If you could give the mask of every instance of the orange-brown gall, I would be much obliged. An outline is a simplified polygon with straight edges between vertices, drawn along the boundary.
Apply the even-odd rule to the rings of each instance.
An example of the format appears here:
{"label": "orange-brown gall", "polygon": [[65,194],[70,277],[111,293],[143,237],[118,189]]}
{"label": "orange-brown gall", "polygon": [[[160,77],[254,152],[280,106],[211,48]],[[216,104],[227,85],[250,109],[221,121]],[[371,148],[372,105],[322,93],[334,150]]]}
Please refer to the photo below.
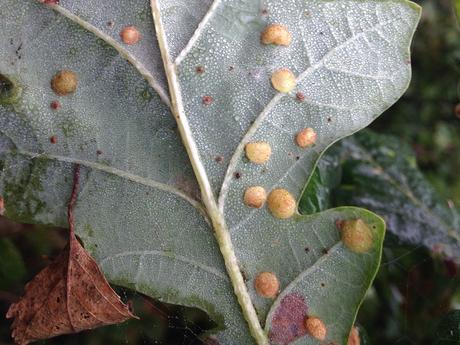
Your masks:
{"label": "orange-brown gall", "polygon": [[292,39],[292,35],[288,29],[285,25],[277,24],[271,24],[265,28],[261,35],[261,42],[266,45],[270,44],[288,46],[291,44]]}
{"label": "orange-brown gall", "polygon": [[359,333],[359,331],[357,327],[353,327],[350,332],[348,340],[347,345],[360,345],[361,343]]}
{"label": "orange-brown gall", "polygon": [[356,253],[364,253],[370,250],[374,243],[374,237],[372,232],[368,225],[361,219],[357,219],[355,220],[347,220],[343,221],[341,228],[341,238],[346,247],[352,251]]}
{"label": "orange-brown gall", "polygon": [[312,316],[307,316],[304,321],[304,325],[306,330],[308,334],[316,339],[323,341],[326,339],[327,333],[327,329],[324,323],[320,318]]}
{"label": "orange-brown gall", "polygon": [[5,212],[4,200],[2,196],[0,196],[0,216],[3,216]]}
{"label": "orange-brown gall", "polygon": [[287,68],[283,68],[276,71],[272,74],[271,78],[272,86],[278,91],[284,93],[288,93],[293,90],[296,86],[297,83],[295,75],[288,69]]}
{"label": "orange-brown gall", "polygon": [[120,35],[122,42],[128,45],[133,45],[139,42],[141,35],[137,28],[133,26],[126,26],[121,30]]}
{"label": "orange-brown gall", "polygon": [[51,88],[57,95],[61,96],[65,96],[75,92],[77,88],[78,82],[78,77],[76,73],[72,71],[68,70],[61,70],[52,78],[51,83]]}
{"label": "orange-brown gall", "polygon": [[263,272],[258,274],[255,280],[254,285],[256,291],[258,295],[267,298],[274,298],[278,294],[280,286],[276,275],[270,272]]}
{"label": "orange-brown gall", "polygon": [[252,163],[259,164],[263,164],[267,162],[270,158],[272,151],[271,152],[271,147],[268,143],[264,142],[252,142],[254,143],[250,143],[246,144],[245,149],[246,156]]}
{"label": "orange-brown gall", "polygon": [[291,217],[295,214],[297,207],[296,200],[290,192],[285,189],[274,189],[269,195],[267,201],[268,207],[273,216],[280,219],[286,219]]}
{"label": "orange-brown gall", "polygon": [[317,136],[316,132],[311,128],[303,128],[296,136],[296,143],[299,147],[304,148],[310,147],[311,146],[316,142]]}
{"label": "orange-brown gall", "polygon": [[266,192],[264,188],[260,186],[254,186],[246,189],[243,199],[244,199],[244,203],[249,207],[254,208],[261,208],[265,204],[267,197],[267,196]]}

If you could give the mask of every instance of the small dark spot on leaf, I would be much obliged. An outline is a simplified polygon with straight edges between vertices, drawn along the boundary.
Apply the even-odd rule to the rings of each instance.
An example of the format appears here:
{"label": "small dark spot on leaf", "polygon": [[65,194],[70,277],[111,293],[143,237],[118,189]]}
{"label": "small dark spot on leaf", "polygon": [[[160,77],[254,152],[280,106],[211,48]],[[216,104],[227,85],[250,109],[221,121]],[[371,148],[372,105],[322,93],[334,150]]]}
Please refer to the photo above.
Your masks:
{"label": "small dark spot on leaf", "polygon": [[321,286],[324,287],[325,287],[325,283],[321,283]]}
{"label": "small dark spot on leaf", "polygon": [[326,255],[329,253],[328,249],[327,248],[323,248],[322,251],[323,254]]}
{"label": "small dark spot on leaf", "polygon": [[264,16],[268,15],[268,10],[266,9],[262,9],[261,14]]}
{"label": "small dark spot on leaf", "polygon": [[51,144],[56,144],[57,142],[57,137],[58,136],[54,135],[50,137],[50,140]]}
{"label": "small dark spot on leaf", "polygon": [[61,105],[59,101],[55,100],[54,102],[53,100],[50,104],[50,108],[53,110],[59,110],[61,107]]}
{"label": "small dark spot on leaf", "polygon": [[241,177],[241,173],[239,172],[235,172],[234,175],[235,179],[240,179]]}
{"label": "small dark spot on leaf", "polygon": [[101,150],[97,150],[96,153],[97,155],[101,155],[103,152]]}
{"label": "small dark spot on leaf", "polygon": [[222,163],[224,159],[223,156],[219,155],[215,157],[215,161],[218,163]]}
{"label": "small dark spot on leaf", "polygon": [[196,73],[201,74],[202,74],[206,71],[205,70],[203,66],[197,66],[196,69]]}
{"label": "small dark spot on leaf", "polygon": [[299,92],[296,93],[296,98],[299,102],[303,102],[305,101],[305,97],[304,93],[303,93],[299,91]]}
{"label": "small dark spot on leaf", "polygon": [[335,224],[337,228],[337,229],[341,230],[343,226],[344,222],[343,220],[336,220]]}
{"label": "small dark spot on leaf", "polygon": [[203,96],[202,101],[203,104],[208,106],[212,104],[213,100],[212,96],[206,95],[207,96]]}
{"label": "small dark spot on leaf", "polygon": [[305,247],[304,249],[306,253],[308,253],[310,249],[308,248],[310,247]]}
{"label": "small dark spot on leaf", "polygon": [[300,158],[300,156],[296,156],[296,160],[299,160]]}
{"label": "small dark spot on leaf", "polygon": [[327,119],[328,122],[331,122],[332,120],[331,116],[330,118],[329,116]]}
{"label": "small dark spot on leaf", "polygon": [[234,66],[232,65],[230,66],[229,67],[229,71],[233,71],[234,70]]}
{"label": "small dark spot on leaf", "polygon": [[110,28],[113,28],[114,26],[114,22],[113,21],[109,21],[105,24]]}

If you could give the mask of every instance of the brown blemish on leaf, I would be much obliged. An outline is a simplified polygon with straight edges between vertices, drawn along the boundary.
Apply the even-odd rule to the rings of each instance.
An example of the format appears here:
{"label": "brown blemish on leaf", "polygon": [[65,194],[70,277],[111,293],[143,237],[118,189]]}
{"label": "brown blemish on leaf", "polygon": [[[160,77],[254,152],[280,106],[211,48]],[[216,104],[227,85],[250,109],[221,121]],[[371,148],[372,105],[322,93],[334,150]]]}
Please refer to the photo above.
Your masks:
{"label": "brown blemish on leaf", "polygon": [[57,137],[58,136],[54,135],[50,137],[50,143],[52,144],[56,144],[57,142]]}
{"label": "brown blemish on leaf", "polygon": [[103,152],[101,150],[97,150],[96,153],[97,155],[101,155]]}
{"label": "brown blemish on leaf", "polygon": [[138,29],[134,26],[126,26],[121,30],[120,35],[122,42],[128,45],[133,45],[137,43],[138,43],[141,38],[141,35]]}
{"label": "brown blemish on leaf", "polygon": [[261,35],[261,42],[266,45],[270,44],[288,46],[292,43],[292,35],[288,29],[285,25],[277,24],[271,24],[265,28]]}
{"label": "brown blemish on leaf", "polygon": [[70,233],[68,246],[61,253],[55,261],[40,272],[25,286],[25,295],[16,303],[11,305],[7,313],[6,318],[14,318],[12,326],[12,336],[17,344],[24,345],[34,341],[45,339],[64,334],[74,333],[106,325],[119,323],[135,317],[110,286],[96,263],[83,248],[75,236],[73,216],[73,208],[76,202],[79,179],[79,166],[77,166],[74,177],[74,185],[71,198],[68,206],[68,218]]}
{"label": "brown blemish on leaf", "polygon": [[61,70],[52,78],[51,83],[51,88],[57,95],[61,96],[65,96],[75,92],[77,88],[78,82],[78,77],[76,73],[72,71],[68,70]]}
{"label": "brown blemish on leaf", "polygon": [[327,334],[327,330],[326,326],[323,321],[319,318],[314,316],[307,316],[305,319],[305,327],[309,335],[318,340],[323,341],[326,339]]}
{"label": "brown blemish on leaf", "polygon": [[219,155],[215,157],[215,161],[218,163],[222,163],[224,159],[223,156]]}
{"label": "brown blemish on leaf", "polygon": [[205,70],[203,66],[197,66],[196,69],[196,73],[198,74],[202,74],[206,71]]}
{"label": "brown blemish on leaf", "polygon": [[239,172],[235,172],[234,175],[235,180],[236,179],[240,179],[241,177],[241,173]]}
{"label": "brown blemish on leaf", "polygon": [[282,345],[286,345],[306,334],[306,330],[304,324],[304,318],[307,313],[308,309],[303,296],[295,292],[284,297],[277,308],[271,321],[271,326],[269,334],[270,340],[271,342]]}

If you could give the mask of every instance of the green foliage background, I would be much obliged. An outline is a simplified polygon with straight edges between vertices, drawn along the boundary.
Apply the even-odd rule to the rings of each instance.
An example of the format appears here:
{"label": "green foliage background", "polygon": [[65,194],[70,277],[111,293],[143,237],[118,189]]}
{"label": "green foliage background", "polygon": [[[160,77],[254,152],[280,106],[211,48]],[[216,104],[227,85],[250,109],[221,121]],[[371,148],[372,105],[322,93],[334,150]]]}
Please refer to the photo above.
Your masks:
{"label": "green foliage background", "polygon": [[[455,107],[460,101],[460,32],[454,9],[459,8],[459,4],[449,0],[416,1],[424,7],[424,14],[413,45],[413,80],[410,88],[402,100],[378,119],[371,127],[377,133],[395,135],[414,149],[420,169],[442,197],[458,207],[460,202],[460,114],[455,114]],[[402,243],[393,234],[387,237],[381,269],[374,286],[370,291],[359,315],[359,323],[366,329],[369,339],[368,344],[380,345],[397,344],[460,344],[460,340],[444,339],[439,343],[439,337],[448,334],[444,325],[457,330],[453,335],[460,335],[458,317],[454,312],[455,319],[439,321],[450,309],[460,309],[460,276],[456,264],[448,258],[438,256],[421,245],[409,245]],[[134,302],[135,308],[142,320],[83,333],[77,336],[66,336],[42,343],[54,344],[200,344],[195,335],[213,326],[205,314],[195,310],[164,305],[129,292],[122,291],[122,296]],[[5,314],[9,304],[21,294],[23,285],[35,275],[65,245],[65,232],[15,224],[0,218],[0,316]],[[9,322],[0,318],[0,345],[11,343],[9,336]],[[435,330],[439,322],[441,329]]]}

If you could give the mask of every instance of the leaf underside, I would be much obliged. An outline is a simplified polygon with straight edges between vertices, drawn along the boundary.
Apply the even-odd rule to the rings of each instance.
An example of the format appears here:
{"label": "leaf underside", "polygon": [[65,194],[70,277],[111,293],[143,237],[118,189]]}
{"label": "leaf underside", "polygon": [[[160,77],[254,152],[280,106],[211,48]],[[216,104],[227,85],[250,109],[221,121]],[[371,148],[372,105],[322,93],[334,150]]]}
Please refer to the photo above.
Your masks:
{"label": "leaf underside", "polygon": [[[188,149],[196,143],[200,180],[209,181],[211,197],[218,202],[219,214],[210,216],[202,202],[196,179],[170,110],[170,99],[148,1],[61,1],[59,6],[45,6],[34,1],[0,0],[0,74],[12,83],[14,97],[0,93],[0,193],[5,199],[6,217],[26,222],[65,226],[65,210],[75,163],[82,166],[82,185],[75,211],[76,230],[111,282],[129,287],[166,302],[202,308],[220,325],[215,334],[222,344],[253,344],[210,224],[217,217],[229,233],[254,307],[273,344],[319,344],[305,333],[302,321],[306,313],[321,317],[328,327],[327,341],[344,344],[360,304],[378,268],[385,228],[382,219],[364,209],[343,207],[307,216],[297,215],[288,220],[276,220],[267,209],[248,209],[241,201],[246,186],[261,185],[268,191],[282,186],[298,199],[322,152],[335,141],[366,126],[399,98],[410,80],[409,46],[420,12],[416,6],[406,1],[294,1],[230,0],[214,1],[158,1],[165,31],[169,57],[175,64],[177,83],[191,135],[182,139]],[[342,244],[336,220],[364,218],[374,235],[373,249],[364,254],[353,253]],[[283,23],[289,27],[294,39],[290,47],[263,46],[259,34],[268,23]],[[50,79],[62,68],[77,72],[79,79],[76,94],[58,98],[50,88]],[[262,271],[274,271],[280,280],[281,292],[275,300],[259,298],[253,288],[255,276]],[[274,151],[268,164],[257,166],[244,159],[244,144],[250,141],[268,141]],[[290,68],[297,77],[297,88],[290,94],[278,94],[270,85],[270,74],[281,67]],[[314,147],[302,150],[294,145],[294,135],[303,127],[313,127],[319,136]],[[143,35],[139,45],[123,46],[118,34],[124,25],[136,25]],[[53,111],[49,103],[58,99],[62,108]],[[212,96],[212,104],[204,105],[203,96]],[[299,102],[295,93],[303,92],[306,101]]]}

